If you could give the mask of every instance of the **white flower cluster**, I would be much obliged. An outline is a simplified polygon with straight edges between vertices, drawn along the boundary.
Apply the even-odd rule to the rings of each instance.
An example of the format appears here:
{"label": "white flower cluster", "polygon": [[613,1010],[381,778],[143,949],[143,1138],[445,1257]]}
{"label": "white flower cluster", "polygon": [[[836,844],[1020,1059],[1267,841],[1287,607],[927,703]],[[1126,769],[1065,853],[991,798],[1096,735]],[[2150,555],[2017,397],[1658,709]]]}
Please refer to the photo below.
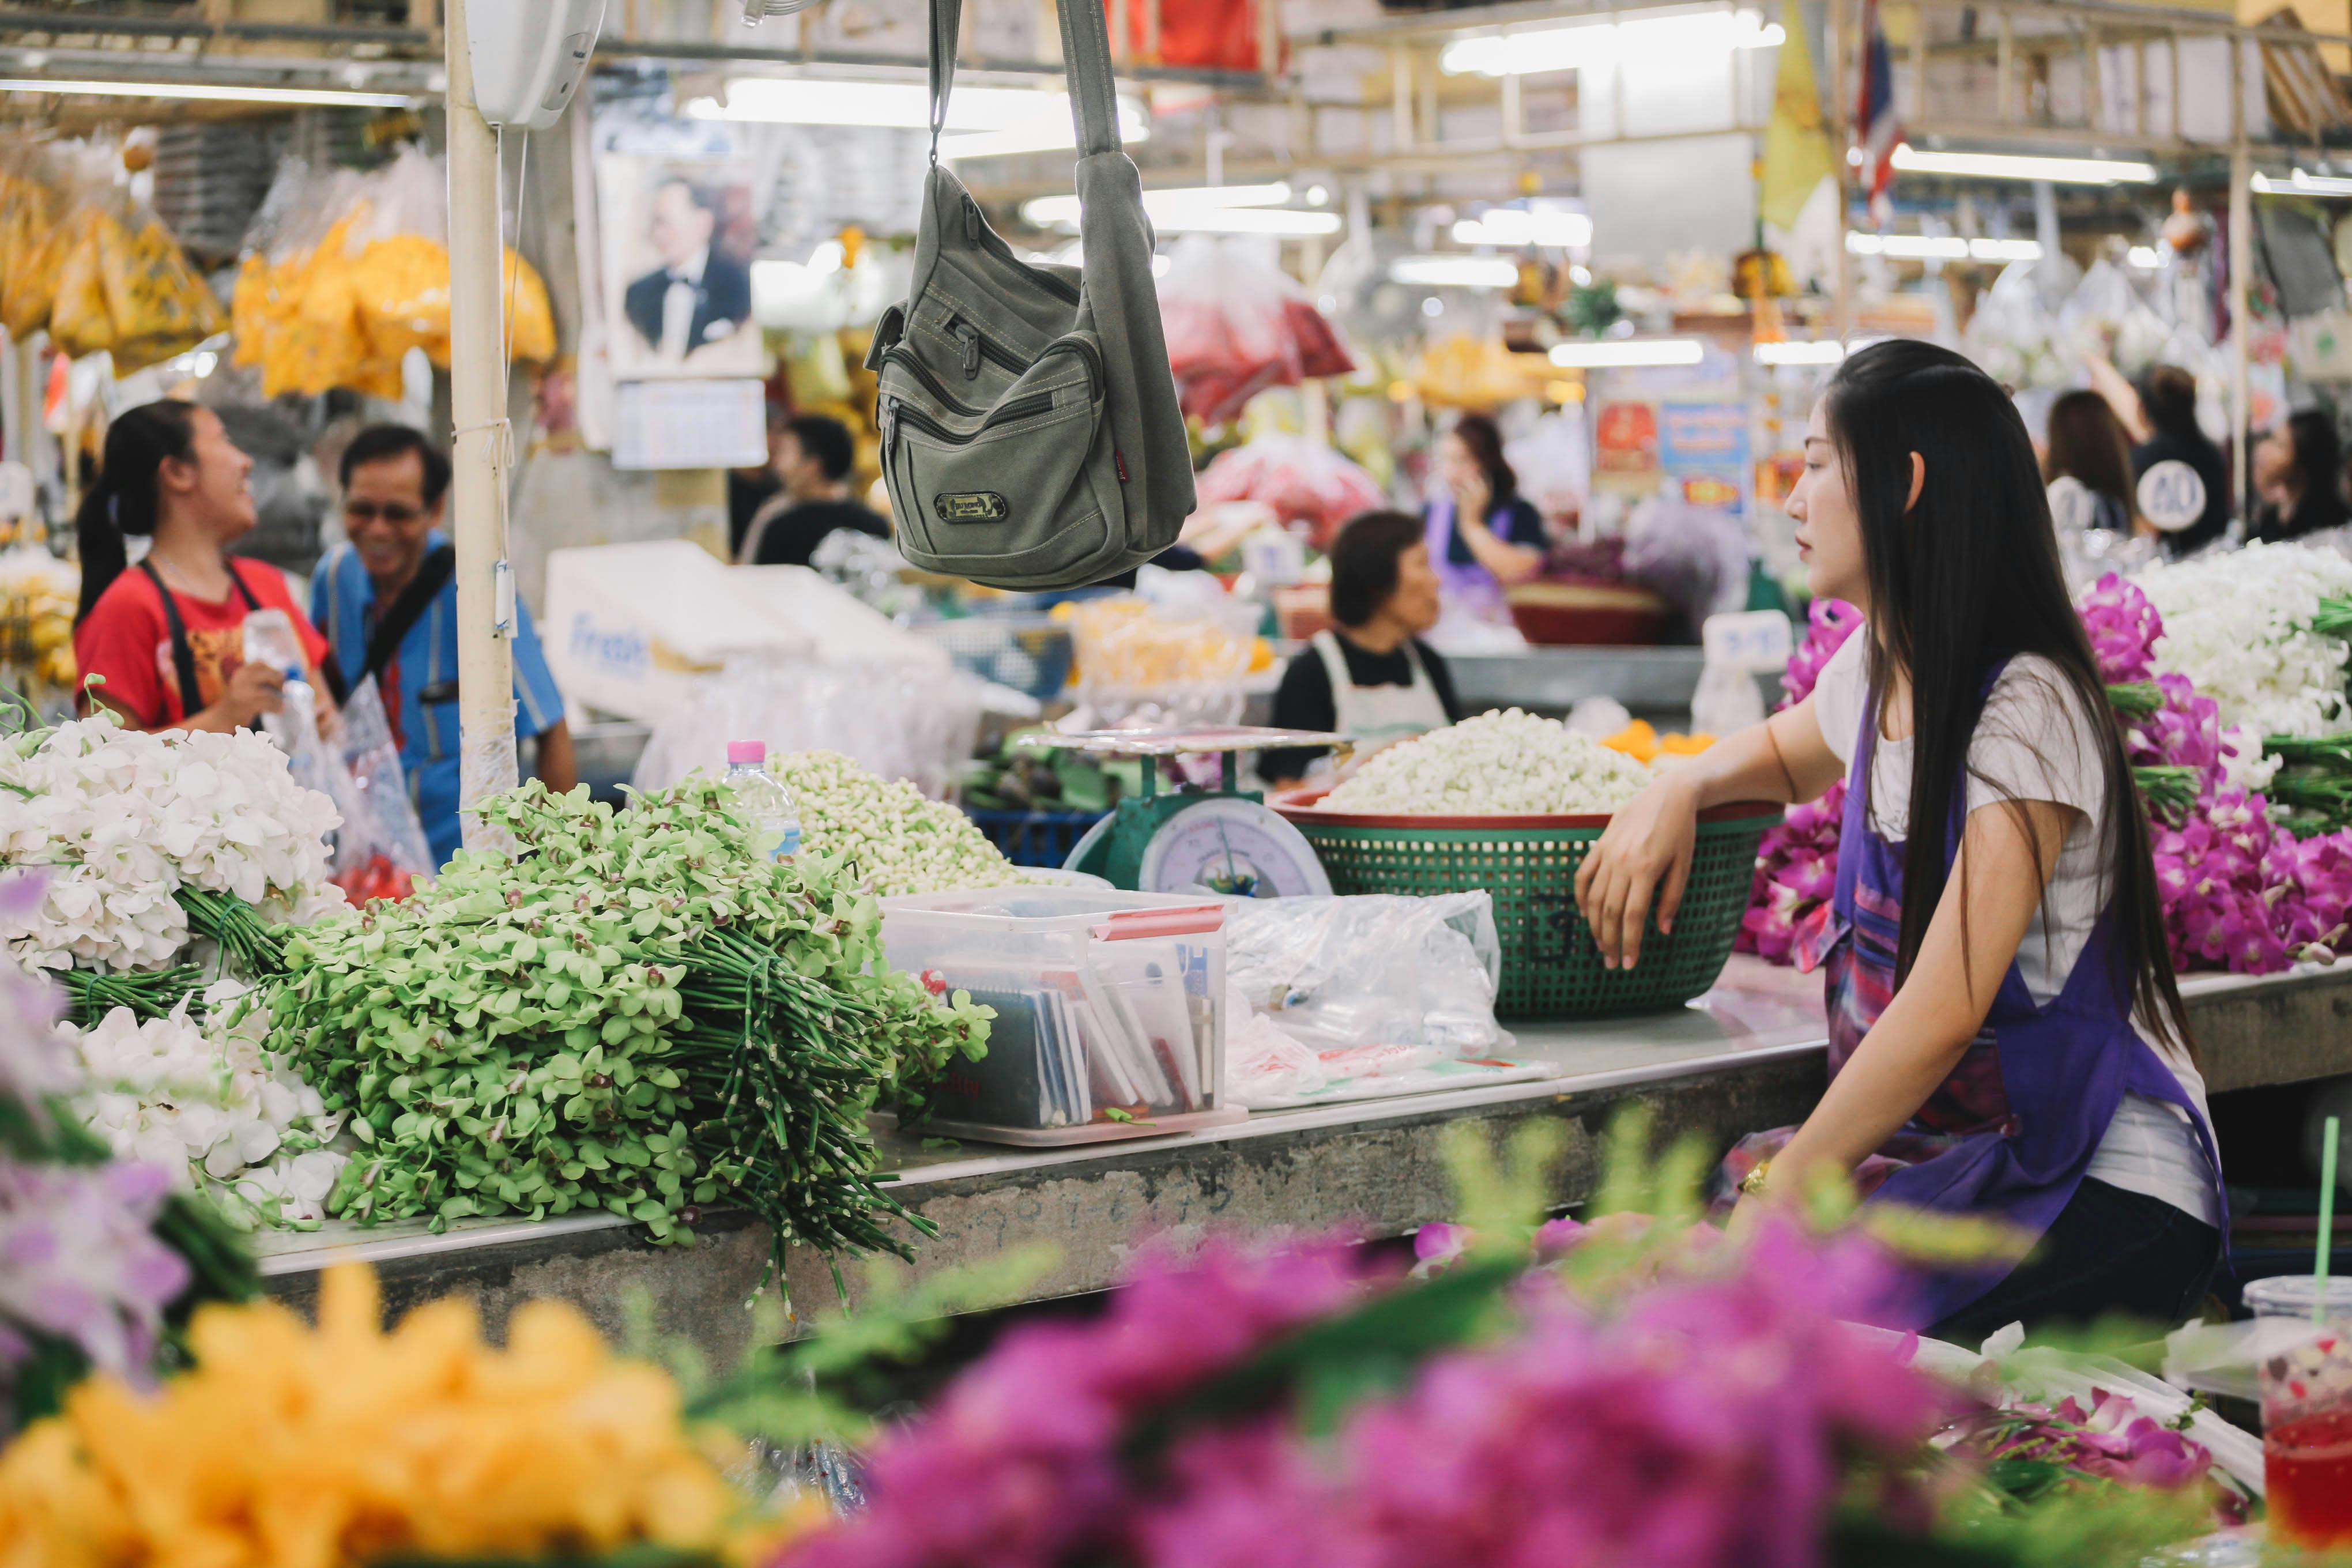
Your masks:
{"label": "white flower cluster", "polygon": [[878,895],[891,896],[1020,884],[1025,878],[970,818],[953,805],[929,799],[907,781],[884,782],[848,758],[831,751],[811,750],[772,758],[770,769],[793,795],[802,826],[804,847],[830,857],[848,856]]}
{"label": "white flower cluster", "polygon": [[1607,814],[1639,793],[1654,775],[1643,763],[1549,720],[1515,709],[1481,715],[1383,750],[1367,762],[1360,772],[1334,789],[1321,804],[1329,809],[1367,814],[1465,815]]}
{"label": "white flower cluster", "polygon": [[330,859],[324,836],[340,823],[331,800],[294,782],[284,752],[257,733],[132,732],[104,714],[31,735],[0,751],[0,864],[52,867],[39,909],[0,919],[0,943],[31,968],[153,969],[172,963],[190,939],[175,894],[183,885],[238,896],[272,919],[304,923],[345,901],[329,881]]}
{"label": "white flower cluster", "polygon": [[2352,562],[2332,552],[2257,542],[2239,550],[2147,569],[2134,578],[2163,618],[2165,630],[2153,647],[2157,670],[2189,677],[2200,694],[2215,700],[2224,729],[2239,729],[2255,741],[2240,752],[2251,761],[2263,737],[2274,734],[2311,737],[2352,728],[2352,706],[2346,700],[2346,641],[2307,629],[2322,598],[2352,596]]}
{"label": "white flower cluster", "polygon": [[207,1022],[201,1026],[188,1018],[185,1003],[169,1017],[141,1022],[126,1008],[117,1008],[87,1031],[61,1022],[58,1034],[78,1049],[87,1079],[76,1109],[120,1158],[145,1161],[184,1173],[186,1184],[241,1201],[223,1205],[263,1224],[306,1226],[323,1217],[325,1202],[348,1156],[327,1147],[340,1131],[342,1117],[327,1113],[318,1091],[264,1048],[268,1017],[261,1008],[239,1005],[245,987],[225,980],[205,992]]}

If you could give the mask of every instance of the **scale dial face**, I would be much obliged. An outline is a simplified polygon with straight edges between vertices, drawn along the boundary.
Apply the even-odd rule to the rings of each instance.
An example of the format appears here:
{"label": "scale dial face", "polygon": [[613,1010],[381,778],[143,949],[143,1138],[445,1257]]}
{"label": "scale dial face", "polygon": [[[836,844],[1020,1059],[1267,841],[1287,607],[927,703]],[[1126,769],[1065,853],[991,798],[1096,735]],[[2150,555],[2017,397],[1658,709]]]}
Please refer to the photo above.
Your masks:
{"label": "scale dial face", "polygon": [[1140,867],[1139,891],[1173,893],[1203,887],[1221,894],[1247,897],[1330,896],[1331,885],[1311,846],[1296,827],[1265,805],[1234,797],[1205,800],[1171,816],[1150,840]]}

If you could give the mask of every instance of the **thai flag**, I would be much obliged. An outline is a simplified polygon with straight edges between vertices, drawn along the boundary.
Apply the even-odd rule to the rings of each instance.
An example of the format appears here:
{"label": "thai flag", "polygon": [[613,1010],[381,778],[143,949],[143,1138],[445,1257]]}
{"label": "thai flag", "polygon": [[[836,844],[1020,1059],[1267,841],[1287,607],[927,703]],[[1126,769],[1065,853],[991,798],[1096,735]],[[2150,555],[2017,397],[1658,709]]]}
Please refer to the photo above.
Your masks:
{"label": "thai flag", "polygon": [[1873,221],[1882,228],[1891,216],[1890,189],[1893,174],[1893,155],[1902,138],[1895,110],[1891,55],[1879,15],[1878,0],[1863,0],[1863,35],[1864,42],[1858,102],[1854,122],[1859,142],[1864,183],[1868,192]]}

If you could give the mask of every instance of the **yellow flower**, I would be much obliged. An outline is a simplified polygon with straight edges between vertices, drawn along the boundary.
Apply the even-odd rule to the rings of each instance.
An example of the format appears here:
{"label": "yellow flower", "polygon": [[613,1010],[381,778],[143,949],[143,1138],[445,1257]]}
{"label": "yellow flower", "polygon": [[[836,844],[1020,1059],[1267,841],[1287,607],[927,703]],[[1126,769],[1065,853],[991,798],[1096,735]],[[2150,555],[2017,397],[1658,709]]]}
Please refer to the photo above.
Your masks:
{"label": "yellow flower", "polygon": [[344,1568],[391,1553],[433,1556],[602,1552],[643,1542],[749,1561],[815,1519],[752,1520],[683,1418],[677,1387],[659,1369],[615,1358],[575,1308],[551,1301],[530,1302],[513,1315],[504,1350],[485,1345],[471,1305],[449,1299],[414,1310],[387,1333],[373,1275],[347,1265],[323,1278],[315,1330],[278,1303],[203,1309],[189,1330],[197,1366],[152,1395],[103,1377],[76,1388],[60,1416],[37,1425],[0,1457],[0,1568]]}

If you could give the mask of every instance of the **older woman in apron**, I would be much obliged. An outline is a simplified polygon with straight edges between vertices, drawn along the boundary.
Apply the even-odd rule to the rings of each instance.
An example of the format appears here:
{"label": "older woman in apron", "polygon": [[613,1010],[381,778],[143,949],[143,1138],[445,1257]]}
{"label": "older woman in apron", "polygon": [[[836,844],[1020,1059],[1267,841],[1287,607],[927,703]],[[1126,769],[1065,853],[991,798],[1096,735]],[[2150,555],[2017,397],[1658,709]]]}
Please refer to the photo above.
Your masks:
{"label": "older woman in apron", "polygon": [[[1353,737],[1355,760],[1452,721],[1461,715],[1444,660],[1417,637],[1436,623],[1440,609],[1439,584],[1419,521],[1402,512],[1365,512],[1348,522],[1331,545],[1331,605],[1337,628],[1318,633],[1286,669],[1274,702],[1272,722],[1280,728],[1341,732]],[[1285,784],[1299,780],[1324,752],[1309,748],[1262,752],[1258,771],[1269,782]]]}
{"label": "older woman in apron", "polygon": [[1850,355],[1811,417],[1804,474],[1788,502],[1815,593],[1860,604],[1869,623],[1826,668],[1813,695],[1656,783],[1617,816],[1579,873],[1578,894],[1606,963],[1634,965],[1650,917],[1670,931],[1699,808],[1737,799],[1811,800],[1843,775],[1849,784],[1834,900],[1802,945],[1826,973],[1831,1085],[1802,1126],[1748,1139],[1726,1164],[1742,1194],[1733,1225],[1828,1176],[1850,1176],[1871,1202],[2003,1221],[2032,1251],[1926,1274],[1909,1323],[1948,1339],[1977,1340],[2011,1321],[2082,1321],[2114,1312],[2175,1321],[2193,1312],[2218,1258],[2226,1220],[2218,1155],[2168,956],[2146,822],[2089,646],[2069,600],[2030,440],[2004,392],[1958,354],[1899,341]]}

